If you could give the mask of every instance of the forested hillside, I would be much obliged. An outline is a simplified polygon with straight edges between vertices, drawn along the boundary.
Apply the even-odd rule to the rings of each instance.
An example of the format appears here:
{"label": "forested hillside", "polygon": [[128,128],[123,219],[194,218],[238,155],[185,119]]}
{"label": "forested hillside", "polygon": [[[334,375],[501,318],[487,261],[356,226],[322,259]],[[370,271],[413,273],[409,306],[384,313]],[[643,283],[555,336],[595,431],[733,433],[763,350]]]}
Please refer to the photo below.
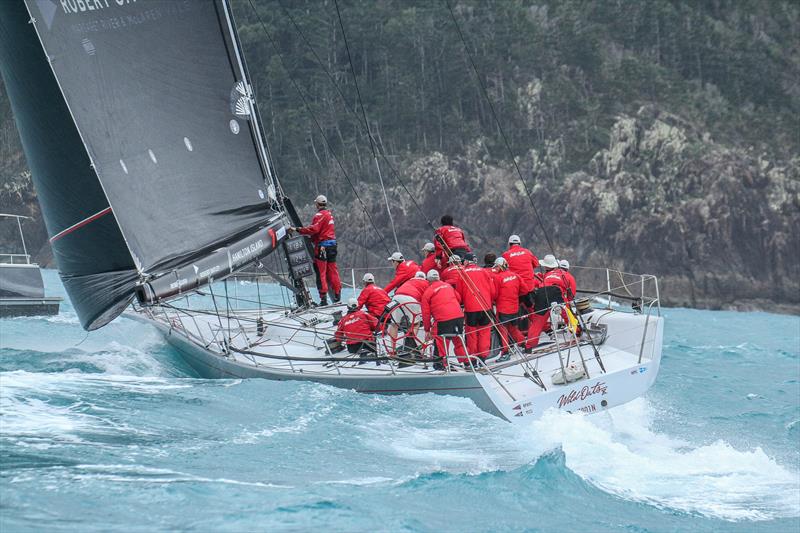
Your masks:
{"label": "forested hillside", "polygon": [[[787,309],[800,305],[800,243],[796,234],[800,223],[800,7],[792,1],[496,1],[450,0],[452,14],[446,1],[339,1],[340,22],[334,1],[232,0],[274,163],[287,191],[299,205],[308,204],[318,192],[329,195],[337,217],[343,266],[385,265],[386,251],[395,247],[357,94],[360,90],[403,252],[411,256],[430,235],[428,222],[449,211],[463,224],[480,252],[501,250],[509,233],[518,233],[540,255],[549,252],[526,195],[528,189],[558,250],[576,264],[606,265],[662,275],[666,302],[699,306],[768,307],[774,302]],[[5,95],[0,96],[0,199],[3,209],[36,209]],[[357,191],[378,228],[372,228],[353,190]],[[39,244],[46,240],[41,225],[32,230]],[[348,55],[352,58],[359,91],[351,73]]]}

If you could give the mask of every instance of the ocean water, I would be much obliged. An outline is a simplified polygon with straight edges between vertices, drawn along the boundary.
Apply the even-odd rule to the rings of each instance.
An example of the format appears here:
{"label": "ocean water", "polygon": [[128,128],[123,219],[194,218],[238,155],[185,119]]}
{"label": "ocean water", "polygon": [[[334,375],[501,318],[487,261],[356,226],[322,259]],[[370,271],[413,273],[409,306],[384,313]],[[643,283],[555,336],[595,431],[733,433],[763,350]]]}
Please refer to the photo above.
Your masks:
{"label": "ocean water", "polygon": [[[22,318],[0,321],[0,531],[186,531],[323,530],[664,532],[669,531],[800,531],[800,318],[769,314],[667,309],[663,366],[654,388],[645,397],[601,415],[550,413],[528,427],[514,426],[482,412],[468,400],[434,395],[379,397],[314,384],[243,380],[199,379],[151,327],[123,318],[87,336],[67,302],[58,317]],[[45,273],[49,292],[64,294],[53,271]]]}

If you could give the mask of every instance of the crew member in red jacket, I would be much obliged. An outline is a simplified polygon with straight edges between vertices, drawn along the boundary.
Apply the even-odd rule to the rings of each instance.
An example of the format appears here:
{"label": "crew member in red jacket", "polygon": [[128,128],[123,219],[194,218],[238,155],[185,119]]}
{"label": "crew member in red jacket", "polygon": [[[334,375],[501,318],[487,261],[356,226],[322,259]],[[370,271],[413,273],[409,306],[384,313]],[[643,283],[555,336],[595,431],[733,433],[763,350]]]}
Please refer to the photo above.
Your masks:
{"label": "crew member in red jacket", "polygon": [[[502,257],[496,259],[495,264],[496,271],[494,278],[497,291],[497,296],[495,303],[501,337],[503,346],[502,350],[503,356],[499,360],[506,360],[510,349],[509,336],[518,346],[523,347],[525,338],[519,327],[520,315],[520,298],[527,294],[525,290],[525,285],[520,277],[509,269],[507,261]],[[525,324],[527,328],[527,319]]]}
{"label": "crew member in red jacket", "polygon": [[517,235],[511,235],[508,240],[509,247],[502,255],[508,265],[508,269],[517,274],[522,280],[528,294],[537,288],[534,276],[534,269],[539,266],[538,258],[528,249],[521,246],[521,238]]}
{"label": "crew member in red jacket", "polygon": [[569,261],[565,259],[559,260],[559,266],[564,276],[568,289],[565,295],[565,301],[569,302],[573,300],[577,295],[577,286],[576,281],[573,275],[569,272],[570,266]]}
{"label": "crew member in red jacket", "polygon": [[450,265],[441,272],[440,277],[441,281],[448,283],[455,288],[457,288],[461,282],[463,275],[463,267],[461,263],[461,257],[457,255],[452,255],[449,259]]}
{"label": "crew member in red jacket", "polygon": [[314,246],[314,266],[316,277],[316,282],[320,297],[320,305],[327,305],[327,296],[329,288],[333,291],[333,302],[338,303],[341,298],[341,282],[336,262],[337,252],[334,219],[331,213],[327,208],[327,198],[323,195],[318,195],[315,200],[315,204],[318,211],[314,216],[309,226],[294,228],[290,228],[291,231],[296,231],[301,234],[309,236]]}
{"label": "crew member in red jacket", "polygon": [[351,297],[348,301],[348,312],[339,321],[335,337],[338,341],[346,343],[348,352],[352,354],[357,353],[363,349],[375,353],[376,349],[373,335],[378,326],[378,322],[376,318],[368,313],[360,309],[357,300]]}
{"label": "crew member in red jacket", "polygon": [[375,285],[373,273],[365,273],[362,279],[364,287],[358,297],[357,302],[359,309],[366,306],[368,312],[379,320],[382,320],[387,305],[390,301],[390,297],[382,288]]}
{"label": "crew member in red jacket", "polygon": [[461,309],[460,297],[451,285],[440,280],[438,271],[432,270],[426,274],[430,285],[423,295],[421,305],[423,328],[426,334],[426,341],[434,337],[437,352],[442,359],[441,365],[435,363],[434,368],[439,369],[446,367],[449,346],[452,344],[459,362],[468,363],[464,345],[461,338],[464,331],[464,315]]}
{"label": "crew member in red jacket", "polygon": [[424,258],[421,265],[421,271],[426,274],[432,269],[442,272],[441,263],[437,261],[435,246],[433,243],[428,242],[423,246],[422,251]]}
{"label": "crew member in red jacket", "polygon": [[475,256],[470,252],[466,256],[462,282],[456,287],[464,306],[466,327],[465,325],[467,350],[469,354],[484,359],[488,356],[491,348],[491,331],[493,322],[492,311],[492,306],[496,296],[496,292],[493,277],[487,271],[475,264]]}
{"label": "crew member in red jacket", "polygon": [[463,259],[465,254],[472,251],[466,240],[463,230],[453,225],[453,217],[450,215],[445,215],[441,217],[441,227],[435,231],[434,240],[437,257],[442,261],[452,254],[456,254]]}
{"label": "crew member in red jacket", "polygon": [[534,311],[530,316],[530,323],[526,345],[526,352],[538,345],[540,335],[548,327],[550,315],[550,307],[552,303],[563,303],[566,285],[558,267],[558,262],[553,255],[548,254],[541,261],[541,266],[545,268],[544,284],[535,291],[534,302]]}
{"label": "crew member in red jacket", "polygon": [[487,253],[484,257],[484,263],[483,268],[488,272],[493,275],[496,271],[495,267],[495,263],[497,258],[496,254],[492,253]]}
{"label": "crew member in red jacket", "polygon": [[404,283],[414,277],[415,273],[420,271],[420,268],[418,264],[412,260],[405,260],[401,252],[394,252],[387,260],[393,263],[395,267],[395,276],[383,289],[388,293],[399,287]]}
{"label": "crew member in red jacket", "polygon": [[391,301],[391,312],[392,322],[388,328],[388,332],[392,339],[397,339],[397,334],[400,326],[406,326],[406,337],[414,337],[418,345],[425,341],[421,336],[421,308],[420,304],[422,296],[429,286],[426,276],[423,272],[417,271],[412,278],[398,287]]}

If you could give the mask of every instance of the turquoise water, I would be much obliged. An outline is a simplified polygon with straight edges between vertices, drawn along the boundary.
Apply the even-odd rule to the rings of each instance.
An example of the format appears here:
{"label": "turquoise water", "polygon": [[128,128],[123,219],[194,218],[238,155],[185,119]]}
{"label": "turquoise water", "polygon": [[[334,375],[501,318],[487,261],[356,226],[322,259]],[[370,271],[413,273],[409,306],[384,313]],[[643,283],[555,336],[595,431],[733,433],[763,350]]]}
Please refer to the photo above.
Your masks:
{"label": "turquoise water", "polygon": [[[152,328],[123,318],[87,336],[67,303],[58,317],[15,319],[0,321],[0,531],[241,531],[290,529],[435,531],[729,531],[800,531],[800,318],[767,314],[667,309],[664,354],[660,377],[647,396],[607,413],[590,416],[549,413],[529,427],[512,426],[479,410],[467,400],[442,396],[378,397],[307,383],[198,379]],[[46,272],[50,291],[63,293],[53,272]]]}

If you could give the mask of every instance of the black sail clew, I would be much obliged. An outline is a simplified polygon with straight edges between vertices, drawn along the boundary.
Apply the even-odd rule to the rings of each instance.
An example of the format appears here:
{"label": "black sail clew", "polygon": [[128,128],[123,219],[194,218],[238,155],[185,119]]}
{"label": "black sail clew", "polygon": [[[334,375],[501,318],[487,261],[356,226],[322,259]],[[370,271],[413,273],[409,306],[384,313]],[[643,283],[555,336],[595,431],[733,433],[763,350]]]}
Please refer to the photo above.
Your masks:
{"label": "black sail clew", "polygon": [[[61,276],[85,328],[100,327],[124,309],[142,279],[157,285],[158,277],[180,278],[180,270],[213,271],[217,275],[195,281],[194,286],[222,276],[239,266],[225,246],[244,246],[263,255],[274,249],[274,235],[283,236],[280,213],[274,210],[274,188],[265,184],[269,164],[258,139],[250,98],[227,4],[222,0],[107,0],[93,1],[27,0],[21,2],[0,2],[0,21],[3,73],[42,206]],[[219,268],[209,266],[209,257],[227,258]]]}

